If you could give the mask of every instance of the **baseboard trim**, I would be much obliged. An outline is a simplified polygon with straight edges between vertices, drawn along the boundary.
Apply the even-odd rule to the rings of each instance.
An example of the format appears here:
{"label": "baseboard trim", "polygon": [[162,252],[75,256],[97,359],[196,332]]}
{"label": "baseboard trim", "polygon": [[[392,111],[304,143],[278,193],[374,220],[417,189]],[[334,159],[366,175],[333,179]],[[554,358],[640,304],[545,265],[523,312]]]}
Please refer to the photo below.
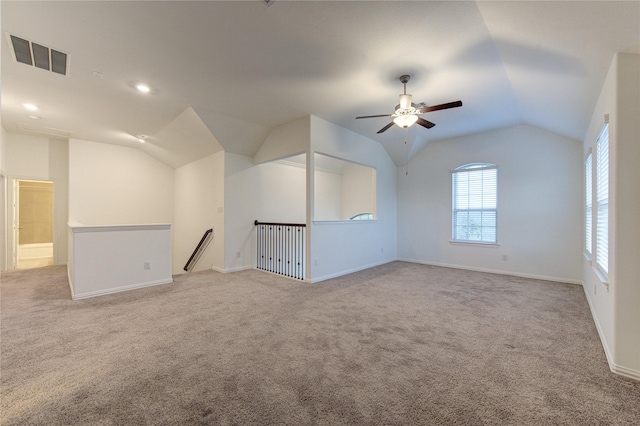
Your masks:
{"label": "baseboard trim", "polygon": [[348,270],[315,278],[307,279],[306,282],[311,283],[315,283],[335,278],[357,272],[378,266],[393,262],[399,259],[389,259],[380,262],[366,265]]}
{"label": "baseboard trim", "polygon": [[640,382],[640,371],[635,370],[613,364],[611,364],[610,367],[613,373],[629,379],[635,380]]}
{"label": "baseboard trim", "polygon": [[255,269],[255,266],[250,265],[247,265],[243,266],[231,268],[226,269],[213,266],[212,266],[211,270],[221,273],[230,273],[242,271],[251,269]]}
{"label": "baseboard trim", "polygon": [[607,361],[611,372],[620,376],[637,381],[640,381],[640,371],[635,370],[615,364],[612,352],[607,343],[597,315],[586,288],[585,289],[585,295],[602,345],[604,350]]}
{"label": "baseboard trim", "polygon": [[436,266],[480,272],[511,276],[526,278],[537,279],[547,281],[580,285],[582,286],[583,282],[579,280],[541,275],[499,270],[486,268],[480,268],[461,265],[426,261],[415,259],[399,258],[398,261]]}
{"label": "baseboard trim", "polygon": [[148,287],[159,285],[172,283],[173,279],[171,278],[165,279],[140,283],[124,286],[102,290],[91,292],[86,293],[74,294],[73,289],[71,289],[72,293],[72,299],[77,300],[111,294],[127,291]]}

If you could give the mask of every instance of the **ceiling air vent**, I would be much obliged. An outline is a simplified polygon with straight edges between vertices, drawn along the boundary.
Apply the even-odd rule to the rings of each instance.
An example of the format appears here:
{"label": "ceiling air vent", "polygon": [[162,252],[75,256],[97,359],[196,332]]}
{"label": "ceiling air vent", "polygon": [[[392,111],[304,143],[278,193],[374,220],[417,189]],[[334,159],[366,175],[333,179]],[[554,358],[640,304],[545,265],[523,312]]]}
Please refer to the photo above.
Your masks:
{"label": "ceiling air vent", "polygon": [[68,56],[67,54],[10,34],[11,47],[16,61],[27,65],[34,66],[41,69],[63,75],[67,75],[68,67]]}

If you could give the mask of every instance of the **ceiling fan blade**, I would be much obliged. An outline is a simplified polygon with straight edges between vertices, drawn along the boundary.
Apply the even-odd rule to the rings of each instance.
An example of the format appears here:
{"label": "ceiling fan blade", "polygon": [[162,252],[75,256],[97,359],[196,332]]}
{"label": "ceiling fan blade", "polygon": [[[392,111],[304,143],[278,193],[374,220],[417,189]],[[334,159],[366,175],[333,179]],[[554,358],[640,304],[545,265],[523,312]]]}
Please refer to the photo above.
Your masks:
{"label": "ceiling fan blade", "polygon": [[384,114],[380,115],[376,115],[364,116],[360,116],[356,117],[356,119],[369,118],[387,117],[392,116],[392,114]]}
{"label": "ceiling fan blade", "polygon": [[394,125],[394,123],[393,121],[391,122],[387,125],[381,129],[377,132],[378,134],[382,133]]}
{"label": "ceiling fan blade", "polygon": [[428,106],[424,107],[419,110],[419,113],[423,113],[435,111],[452,108],[458,107],[462,106],[462,101],[459,100],[457,101],[432,106]]}
{"label": "ceiling fan blade", "polygon": [[420,117],[418,117],[418,119],[416,123],[428,129],[429,129],[435,126],[435,123],[433,123]]}

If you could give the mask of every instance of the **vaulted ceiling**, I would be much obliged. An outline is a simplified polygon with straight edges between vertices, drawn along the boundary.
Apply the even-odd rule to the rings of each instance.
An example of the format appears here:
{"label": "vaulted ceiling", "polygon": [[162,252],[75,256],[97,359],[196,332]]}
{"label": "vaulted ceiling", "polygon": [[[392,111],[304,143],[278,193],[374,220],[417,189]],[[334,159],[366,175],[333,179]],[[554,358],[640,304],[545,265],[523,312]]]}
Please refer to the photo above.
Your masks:
{"label": "vaulted ceiling", "polygon": [[[1,5],[2,32],[2,126],[8,131],[48,135],[70,133],[76,138],[136,147],[175,167],[218,150],[253,156],[272,128],[311,113],[381,143],[399,166],[430,142],[522,123],[526,123],[582,141],[614,52],[640,53],[640,1],[536,1],[478,2],[456,1],[271,1],[249,1],[97,2],[89,1],[57,2],[3,1]],[[416,101],[432,105],[462,99],[463,107],[425,114],[436,126],[430,130],[416,125],[407,130],[395,126],[379,136],[376,132],[390,121],[386,118],[355,120],[355,116],[392,113],[403,87],[397,78],[404,73],[412,76],[407,88]],[[68,54],[68,75],[64,76],[14,61],[8,33]],[[134,88],[142,81],[152,89],[144,95]],[[25,111],[23,103],[38,104],[37,112]],[[145,145],[138,142],[134,135],[148,135]]]}

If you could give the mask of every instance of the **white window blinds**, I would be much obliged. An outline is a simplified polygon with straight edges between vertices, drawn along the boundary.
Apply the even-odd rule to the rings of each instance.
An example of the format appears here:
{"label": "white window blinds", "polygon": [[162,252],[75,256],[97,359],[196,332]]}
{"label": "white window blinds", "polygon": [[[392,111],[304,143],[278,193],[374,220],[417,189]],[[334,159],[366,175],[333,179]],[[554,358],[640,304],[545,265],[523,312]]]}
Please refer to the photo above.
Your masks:
{"label": "white window blinds", "polygon": [[453,228],[452,237],[454,241],[497,243],[497,167],[492,164],[484,164],[474,163],[459,167],[452,172],[453,204]]}
{"label": "white window blinds", "polygon": [[606,274],[608,274],[608,221],[609,199],[609,139],[608,124],[605,123],[596,143],[596,215],[596,241],[595,250],[597,267]]}
{"label": "white window blinds", "polygon": [[591,152],[585,161],[585,251],[590,255],[592,252],[592,230],[593,222],[592,218],[593,210],[593,193],[592,189],[593,183],[593,167],[592,162],[593,160]]}

